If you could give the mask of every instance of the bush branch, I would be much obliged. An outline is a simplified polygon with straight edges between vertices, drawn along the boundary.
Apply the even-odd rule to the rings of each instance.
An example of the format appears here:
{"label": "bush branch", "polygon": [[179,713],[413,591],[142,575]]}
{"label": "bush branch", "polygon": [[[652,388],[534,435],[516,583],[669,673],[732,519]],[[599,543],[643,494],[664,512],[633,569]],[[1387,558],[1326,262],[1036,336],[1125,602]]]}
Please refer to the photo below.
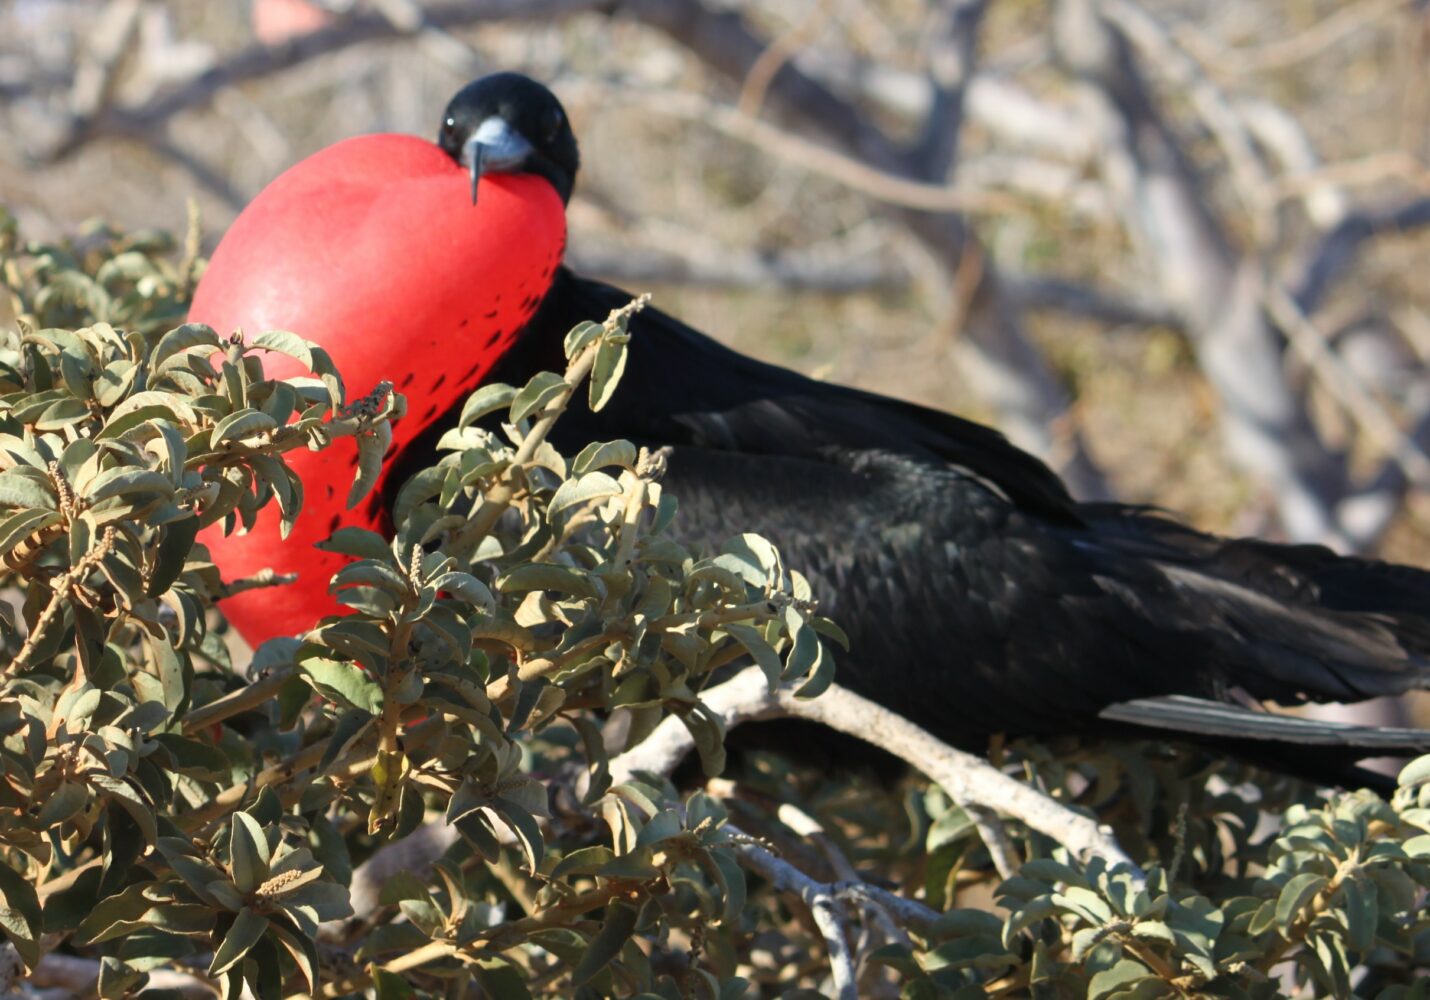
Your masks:
{"label": "bush branch", "polygon": [[[808,908],[827,948],[835,993],[842,1000],[858,1000],[857,973],[854,956],[847,939],[843,909],[834,886],[819,882],[777,857],[765,848],[747,839],[741,839],[732,845],[742,864],[764,877],[778,890],[798,895]],[[742,838],[739,829],[727,826],[727,830]]]}
{"label": "bush branch", "polygon": [[209,726],[260,706],[273,698],[291,675],[291,669],[278,669],[247,685],[189,712],[184,718],[182,728],[184,735],[192,735]]}
{"label": "bush branch", "polygon": [[[602,337],[596,337],[570,362],[563,377],[567,385],[546,406],[537,422],[525,436],[509,464],[508,471],[486,494],[483,501],[453,541],[449,551],[461,553],[474,546],[491,531],[517,494],[517,489],[509,471],[526,466],[533,458],[577,389],[590,373],[594,365]],[[608,333],[621,316],[640,311],[650,299],[650,295],[642,295],[627,305],[613,311],[605,323]]]}
{"label": "bush branch", "polygon": [[[1109,832],[1093,821],[996,769],[982,758],[947,746],[925,730],[881,706],[836,684],[816,699],[798,699],[790,688],[779,688],[771,695],[762,672],[751,666],[726,683],[704,692],[701,700],[725,721],[727,729],[746,721],[783,717],[808,719],[862,739],[902,759],[938,783],[958,804],[997,810],[1058,841],[1079,857],[1100,857],[1111,865],[1125,865],[1140,872]],[[678,718],[663,720],[641,744],[611,760],[610,772],[613,785],[630,779],[637,770],[667,775],[693,747],[693,741]]]}

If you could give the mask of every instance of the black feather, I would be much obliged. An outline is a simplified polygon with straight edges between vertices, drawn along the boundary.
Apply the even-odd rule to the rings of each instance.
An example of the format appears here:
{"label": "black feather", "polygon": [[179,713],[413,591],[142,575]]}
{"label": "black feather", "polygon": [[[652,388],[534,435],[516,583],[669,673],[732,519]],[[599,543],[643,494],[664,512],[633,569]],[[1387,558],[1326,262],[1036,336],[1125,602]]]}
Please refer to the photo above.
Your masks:
{"label": "black feather", "polygon": [[[619,438],[670,449],[666,484],[681,502],[675,530],[687,541],[714,545],[734,533],[753,530],[771,539],[810,579],[824,610],[848,631],[853,651],[839,664],[838,680],[961,746],[981,749],[993,734],[1127,733],[1131,726],[1224,745],[1242,740],[1231,716],[1163,714],[1155,724],[1105,713],[1110,705],[1175,694],[1218,700],[1234,690],[1283,702],[1351,700],[1424,687],[1430,676],[1430,573],[1335,555],[1326,549],[1209,537],[1140,507],[1077,504],[1051,470],[989,428],[937,411],[818,381],[739,355],[654,308],[633,318],[629,358],[622,385],[605,410],[592,414],[580,393],[551,436],[558,448],[572,452],[592,440]],[[580,320],[599,321],[632,296],[561,269],[537,314],[489,378],[521,384],[538,370],[563,370],[563,335]],[[1423,745],[1399,731],[1383,740],[1323,743],[1332,761]],[[399,460],[410,471],[429,461],[436,436],[456,418],[452,413]],[[1301,742],[1305,728],[1267,730],[1272,741]]]}
{"label": "black feather", "polygon": [[[654,308],[635,315],[624,383],[603,412],[591,414],[581,393],[554,429],[553,443],[570,454],[591,441],[618,438],[670,449],[667,482],[682,506],[675,530],[690,541],[714,544],[741,530],[765,534],[809,577],[825,611],[842,624],[853,642],[839,680],[959,745],[981,748],[990,734],[1169,733],[1239,751],[1294,746],[1329,775],[1363,752],[1424,748],[1413,731],[1345,731],[1167,696],[1222,700],[1236,693],[1283,702],[1360,699],[1426,687],[1430,677],[1430,572],[1338,556],[1323,548],[1215,538],[1140,507],[1077,504],[1051,470],[988,428],[936,411],[808,378],[740,355]],[[570,195],[579,165],[576,139],[555,96],[535,80],[498,73],[465,87],[446,108],[439,142],[454,158],[480,123],[495,115],[529,140],[532,152],[519,170],[547,177],[564,199]],[[561,268],[535,315],[488,379],[523,384],[538,370],[564,370],[563,338],[580,321],[600,321],[632,296]],[[387,477],[388,491],[432,460],[437,439],[456,419],[456,411],[432,422]]]}

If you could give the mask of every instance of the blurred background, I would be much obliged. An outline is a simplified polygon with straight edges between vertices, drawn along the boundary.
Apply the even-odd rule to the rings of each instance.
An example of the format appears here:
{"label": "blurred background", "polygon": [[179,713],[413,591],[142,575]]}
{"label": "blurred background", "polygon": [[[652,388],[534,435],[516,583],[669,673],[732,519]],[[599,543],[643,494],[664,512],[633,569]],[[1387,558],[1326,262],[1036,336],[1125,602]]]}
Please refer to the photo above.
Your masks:
{"label": "blurred background", "polygon": [[232,4],[143,0],[12,0],[0,7],[0,196],[32,238],[53,238],[98,215],[126,227],[184,228],[187,198],[197,199],[210,248],[242,205],[287,165],[347,135],[384,130],[434,135],[445,100],[474,75],[516,68],[549,82],[568,105],[585,160],[571,214],[570,259],[580,271],[654,294],[658,304],[743,350],[816,374],[990,421],[1058,468],[1079,495],[1161,505],[1205,529],[1320,543],[1430,565],[1430,4],[1408,0],[764,0],[261,0]]}

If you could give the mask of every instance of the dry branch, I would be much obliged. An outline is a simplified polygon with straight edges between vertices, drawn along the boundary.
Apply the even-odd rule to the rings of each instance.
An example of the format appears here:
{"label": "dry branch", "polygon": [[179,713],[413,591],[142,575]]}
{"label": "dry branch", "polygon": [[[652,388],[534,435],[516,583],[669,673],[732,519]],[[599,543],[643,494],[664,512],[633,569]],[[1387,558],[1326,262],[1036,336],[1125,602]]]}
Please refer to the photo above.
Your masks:
{"label": "dry branch", "polygon": [[574,246],[566,257],[577,272],[644,287],[657,283],[699,287],[744,288],[770,287],[791,290],[841,294],[897,291],[910,287],[911,275],[887,255],[793,250],[768,253],[723,246],[717,255],[701,249],[688,254],[638,243],[625,245],[606,239]]}
{"label": "dry branch", "polygon": [[[1065,439],[1055,429],[1065,425],[1070,398],[1040,353],[1024,333],[1017,307],[1002,294],[998,276],[959,215],[901,210],[895,215],[940,263],[950,287],[956,291],[964,274],[977,276],[963,298],[953,301],[963,322],[958,347],[974,376],[971,380],[995,407],[1007,432],[1021,445],[1045,456],[1067,453],[1061,471],[1076,493],[1092,499],[1110,495],[1105,480],[1074,429]],[[857,106],[788,62],[768,83],[768,102],[801,131],[819,136],[882,173],[928,183],[910,153],[880,128]],[[768,46],[737,11],[718,10],[697,0],[629,0],[622,9],[674,39],[712,69],[733,81],[742,81]]]}
{"label": "dry branch", "polygon": [[[910,764],[941,786],[955,802],[991,809],[1014,818],[1060,842],[1082,857],[1099,856],[1111,864],[1134,864],[1112,837],[1093,820],[1077,813],[999,771],[980,757],[949,747],[923,729],[882,707],[836,684],[815,699],[800,699],[784,687],[771,694],[761,671],[749,667],[729,681],[704,693],[701,700],[725,721],[727,729],[748,721],[784,717],[808,719],[873,744]],[[612,783],[628,780],[639,770],[667,775],[694,746],[687,729],[678,719],[666,719],[643,742],[610,762]]]}
{"label": "dry branch", "polygon": [[[1215,59],[1216,70],[1230,75],[1243,75],[1283,68],[1315,57],[1355,32],[1373,27],[1381,18],[1413,7],[1411,0],[1360,0],[1352,3],[1345,3],[1305,30],[1262,44],[1230,50],[1219,49],[1206,55]],[[1205,36],[1188,32],[1190,43]]]}
{"label": "dry branch", "polygon": [[833,886],[817,882],[793,866],[776,857],[763,847],[749,841],[735,844],[735,849],[743,864],[766,878],[777,890],[797,894],[808,908],[826,944],[835,994],[842,1000],[858,1000],[857,973],[854,957],[847,940],[843,908]]}
{"label": "dry branch", "polygon": [[1222,425],[1232,458],[1271,488],[1284,526],[1291,537],[1349,547],[1350,541],[1338,522],[1336,504],[1347,491],[1343,461],[1328,449],[1309,416],[1303,394],[1286,379],[1281,335],[1266,319],[1262,267],[1255,258],[1239,254],[1190,160],[1147,85],[1131,44],[1092,0],[1061,0],[1055,11],[1055,38],[1062,67],[1077,80],[1101,136],[1102,169],[1141,259],[1151,268],[1161,293],[1191,338],[1204,374],[1220,396]]}
{"label": "dry branch", "polygon": [[597,92],[603,100],[637,100],[646,109],[697,124],[706,125],[888,205],[925,212],[970,212],[1003,213],[1021,208],[1021,201],[994,191],[962,189],[906,176],[898,172],[877,168],[837,150],[748,115],[737,107],[724,105],[693,92],[677,92],[601,86],[593,83],[585,88],[588,93]]}
{"label": "dry branch", "polygon": [[[68,157],[95,139],[108,136],[143,136],[180,113],[209,105],[222,90],[287,71],[309,61],[366,43],[408,36],[409,27],[381,12],[363,12],[350,15],[331,25],[294,38],[278,46],[254,44],[205,69],[185,81],[137,105],[126,107],[106,106],[95,115],[75,122],[65,135],[38,156],[45,161]],[[497,20],[554,18],[604,7],[602,0],[467,0],[424,6],[425,24],[447,30]]]}
{"label": "dry branch", "polygon": [[1324,235],[1308,256],[1298,279],[1292,282],[1292,294],[1298,308],[1308,314],[1314,312],[1355,263],[1364,244],[1373,238],[1408,234],[1430,225],[1430,196],[1414,198],[1380,208],[1367,208],[1349,213],[1337,225]]}

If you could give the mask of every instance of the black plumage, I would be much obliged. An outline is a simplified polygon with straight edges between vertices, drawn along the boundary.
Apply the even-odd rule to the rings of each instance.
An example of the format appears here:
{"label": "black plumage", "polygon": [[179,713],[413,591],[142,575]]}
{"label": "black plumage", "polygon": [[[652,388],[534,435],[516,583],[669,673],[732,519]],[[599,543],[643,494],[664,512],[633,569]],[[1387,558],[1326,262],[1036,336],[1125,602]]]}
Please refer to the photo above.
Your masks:
{"label": "black plumage", "polygon": [[[840,660],[838,680],[962,746],[982,748],[990,735],[1153,730],[1231,746],[1292,742],[1323,745],[1345,756],[1430,745],[1417,731],[1369,731],[1301,720],[1282,720],[1222,703],[1243,696],[1286,703],[1361,699],[1426,687],[1430,677],[1430,572],[1336,555],[1323,548],[1215,538],[1143,508],[1076,502],[1048,468],[989,428],[937,411],[809,378],[735,353],[656,308],[633,317],[628,365],[619,391],[601,413],[590,413],[581,394],[555,427],[553,443],[570,453],[592,440],[619,438],[670,449],[665,482],[681,503],[676,532],[688,541],[713,543],[744,530],[766,535],[811,581],[823,609],[849,633],[853,651]],[[581,320],[599,321],[632,296],[561,268],[534,317],[488,379],[520,384],[537,371],[563,369],[563,335]],[[504,85],[479,82],[462,91],[457,121],[516,120]],[[456,419],[440,417],[403,457],[392,480],[430,460],[437,436]],[[544,88],[534,95],[525,81],[521,101],[556,102]],[[528,106],[521,120],[551,120]],[[569,176],[575,178],[575,144],[570,139]],[[543,153],[543,173],[562,158]]]}

